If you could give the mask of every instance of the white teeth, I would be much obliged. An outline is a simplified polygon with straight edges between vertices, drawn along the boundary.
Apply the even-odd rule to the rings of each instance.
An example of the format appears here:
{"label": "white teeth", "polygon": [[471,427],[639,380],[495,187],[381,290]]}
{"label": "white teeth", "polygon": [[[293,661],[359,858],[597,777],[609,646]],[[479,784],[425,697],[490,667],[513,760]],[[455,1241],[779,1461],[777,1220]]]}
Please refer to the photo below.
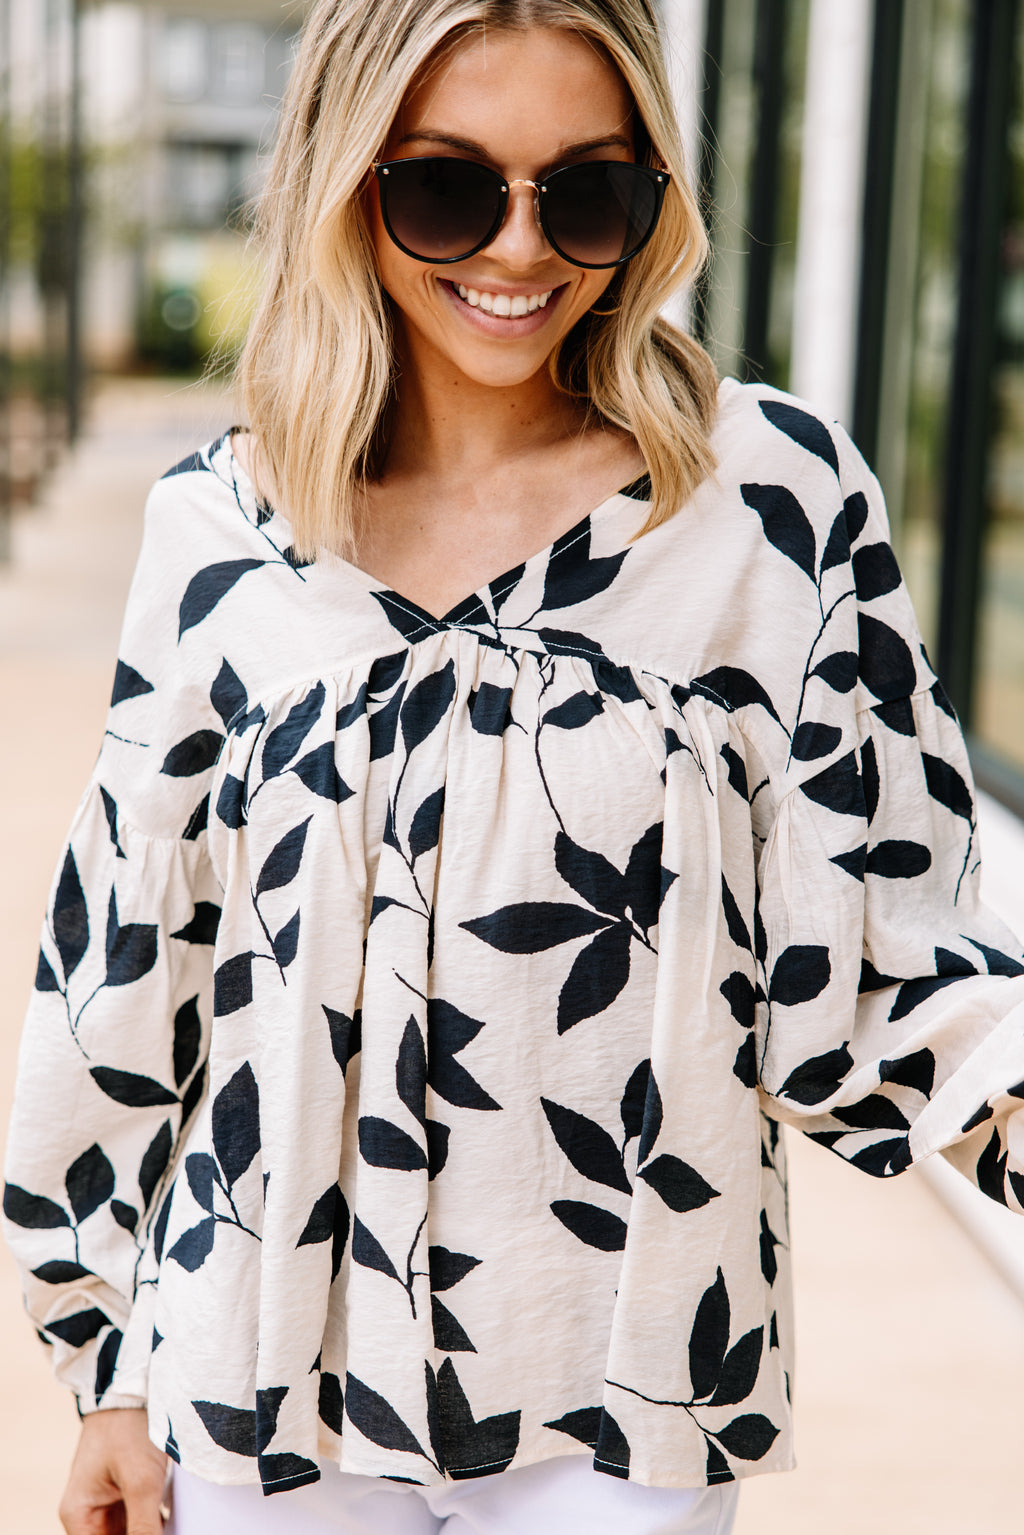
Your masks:
{"label": "white teeth", "polygon": [[545,308],[554,290],[538,294],[509,296],[505,294],[493,294],[458,283],[454,285],[461,298],[472,307],[478,307],[484,311],[502,317],[520,318],[535,312],[539,308]]}

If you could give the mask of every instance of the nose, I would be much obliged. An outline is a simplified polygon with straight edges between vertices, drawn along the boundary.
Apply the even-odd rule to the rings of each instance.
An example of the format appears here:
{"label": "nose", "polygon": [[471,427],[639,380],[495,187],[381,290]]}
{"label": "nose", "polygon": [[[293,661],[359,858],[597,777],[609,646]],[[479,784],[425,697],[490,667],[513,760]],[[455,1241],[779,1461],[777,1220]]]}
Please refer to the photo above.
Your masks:
{"label": "nose", "polygon": [[548,258],[552,252],[540,225],[537,184],[531,181],[516,179],[509,182],[509,197],[505,218],[497,234],[486,249],[506,266],[514,270],[528,270]]}

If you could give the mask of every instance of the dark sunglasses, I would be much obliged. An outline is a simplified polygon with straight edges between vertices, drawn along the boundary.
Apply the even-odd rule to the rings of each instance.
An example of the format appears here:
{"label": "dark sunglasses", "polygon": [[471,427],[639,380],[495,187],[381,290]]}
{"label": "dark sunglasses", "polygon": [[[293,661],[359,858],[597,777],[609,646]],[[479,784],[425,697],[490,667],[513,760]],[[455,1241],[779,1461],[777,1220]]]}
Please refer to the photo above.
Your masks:
{"label": "dark sunglasses", "polygon": [[670,172],[628,162],[588,161],[555,170],[540,182],[505,179],[497,170],[473,160],[432,155],[374,164],[385,228],[397,247],[416,260],[433,263],[450,263],[465,259],[487,246],[496,236],[506,216],[510,187],[522,184],[534,188],[535,214],[549,244],[567,263],[586,268],[598,269],[616,267],[638,254],[656,229]]}

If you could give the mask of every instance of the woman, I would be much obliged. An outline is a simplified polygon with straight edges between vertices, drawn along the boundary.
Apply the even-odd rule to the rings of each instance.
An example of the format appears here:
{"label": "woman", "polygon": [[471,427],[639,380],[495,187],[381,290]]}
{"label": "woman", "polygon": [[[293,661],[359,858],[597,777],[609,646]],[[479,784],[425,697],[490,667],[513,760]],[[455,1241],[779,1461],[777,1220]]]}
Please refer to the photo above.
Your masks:
{"label": "woman", "polygon": [[153,491],[103,751],[56,880],[23,1058],[5,1208],[37,1321],[86,1417],[62,1513],[69,1532],[160,1529],[165,1465],[172,1466],[177,1535],[203,1530],[729,1531],[738,1477],[791,1465],[784,1171],[777,1122],[794,1123],[872,1174],[892,1174],[941,1147],[989,1192],[1020,1207],[1024,1173],[1009,1128],[1024,1091],[1023,971],[1013,939],[979,905],[969,776],[953,714],[923,655],[870,474],[842,432],[771,389],[716,382],[708,359],[657,312],[704,255],[647,0],[321,0],[305,28],[263,211],[268,283],[241,368],[252,433],[227,435],[175,468]]}

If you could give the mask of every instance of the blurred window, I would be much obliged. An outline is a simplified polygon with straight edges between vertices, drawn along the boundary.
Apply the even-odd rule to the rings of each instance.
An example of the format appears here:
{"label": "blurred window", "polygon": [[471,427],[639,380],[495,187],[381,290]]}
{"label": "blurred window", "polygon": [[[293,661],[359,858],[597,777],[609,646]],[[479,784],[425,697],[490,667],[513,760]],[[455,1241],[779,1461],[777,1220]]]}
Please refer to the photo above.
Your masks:
{"label": "blurred window", "polygon": [[172,101],[189,102],[201,99],[207,88],[208,49],[209,39],[207,26],[203,21],[178,19],[166,22],[157,52],[160,79],[165,97]]}
{"label": "blurred window", "polygon": [[165,208],[168,226],[198,229],[220,228],[226,218],[234,193],[234,163],[238,152],[222,145],[174,143],[168,146],[166,165],[167,173]]}
{"label": "blurred window", "polygon": [[263,94],[265,82],[265,32],[255,25],[239,23],[220,24],[213,29],[211,55],[212,71],[212,93],[215,100],[239,104],[251,104],[259,101]]}

